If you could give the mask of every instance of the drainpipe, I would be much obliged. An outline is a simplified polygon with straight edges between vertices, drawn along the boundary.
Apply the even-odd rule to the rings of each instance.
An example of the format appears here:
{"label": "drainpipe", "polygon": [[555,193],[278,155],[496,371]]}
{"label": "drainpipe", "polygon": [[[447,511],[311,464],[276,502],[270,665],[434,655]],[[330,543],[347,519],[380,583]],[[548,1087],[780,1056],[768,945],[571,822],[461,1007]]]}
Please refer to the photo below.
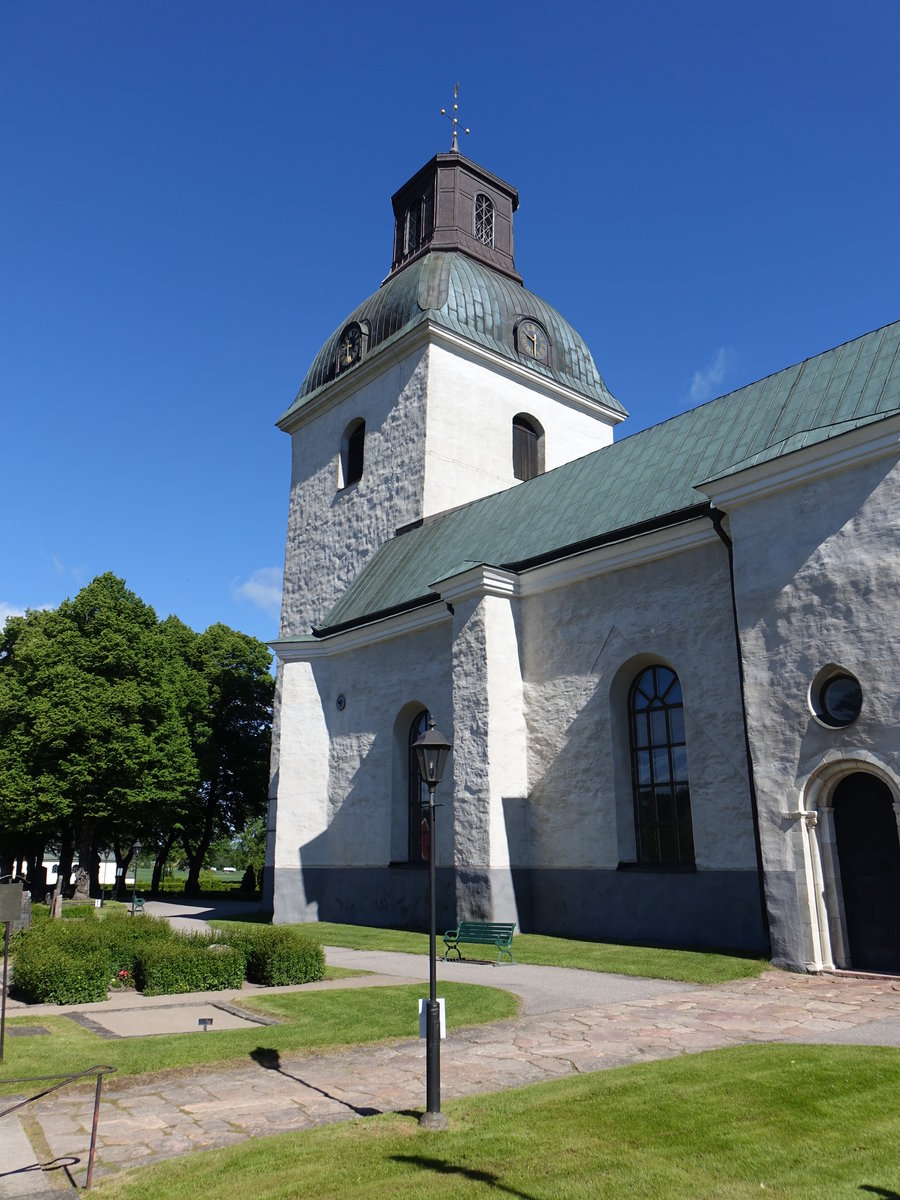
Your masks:
{"label": "drainpipe", "polygon": [[771,937],[764,881],[764,872],[759,821],[759,813],[748,727],[745,696],[745,675],[736,601],[733,542],[723,526],[726,514],[714,507],[708,511],[714,530],[726,548],[728,557],[734,633],[737,656],[741,709],[755,848],[758,870],[758,878],[763,929],[771,953]]}

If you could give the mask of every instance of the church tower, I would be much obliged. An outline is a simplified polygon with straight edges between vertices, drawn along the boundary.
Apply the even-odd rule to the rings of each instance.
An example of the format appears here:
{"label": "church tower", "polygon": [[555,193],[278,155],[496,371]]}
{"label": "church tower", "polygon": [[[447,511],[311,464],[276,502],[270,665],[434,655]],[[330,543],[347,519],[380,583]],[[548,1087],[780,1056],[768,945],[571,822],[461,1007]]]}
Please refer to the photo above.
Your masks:
{"label": "church tower", "polygon": [[500,491],[612,442],[612,428],[627,415],[606,387],[583,340],[556,310],[524,287],[513,258],[513,223],[519,196],[513,187],[454,150],[434,157],[394,194],[392,268],[381,286],[338,325],[319,351],[294,402],[277,423],[292,438],[292,474],[280,637],[304,637],[316,629],[378,547],[404,528],[432,515]]}

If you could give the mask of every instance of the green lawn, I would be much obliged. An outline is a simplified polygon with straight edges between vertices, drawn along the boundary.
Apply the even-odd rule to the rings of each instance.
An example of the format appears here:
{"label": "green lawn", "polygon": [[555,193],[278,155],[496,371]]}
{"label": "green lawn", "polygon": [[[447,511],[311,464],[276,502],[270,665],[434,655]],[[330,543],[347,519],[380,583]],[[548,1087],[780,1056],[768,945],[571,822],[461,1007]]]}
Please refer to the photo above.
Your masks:
{"label": "green lawn", "polygon": [[900,1197],[900,1051],[883,1048],[823,1046],[749,1046],[613,1070],[444,1104],[451,1128],[441,1133],[422,1132],[411,1115],[375,1117],[293,1134],[249,1141],[222,1151],[201,1153],[99,1182],[98,1194],[110,1200],[216,1200],[236,1193],[258,1199],[366,1200],[384,1195],[405,1200],[450,1200],[489,1195],[541,1200],[741,1200],[762,1195],[790,1200],[829,1200]]}
{"label": "green lawn", "polygon": [[[769,965],[766,959],[738,954],[666,949],[586,941],[532,934],[515,934],[512,953],[518,963],[570,967],[601,972],[709,984],[759,976]],[[422,933],[322,922],[298,925],[310,938],[321,944],[357,949],[428,954],[428,935]],[[463,949],[466,957],[490,957],[490,948],[473,946]],[[438,934],[438,953],[443,952],[443,940]],[[228,921],[213,921],[215,925],[228,926]]]}
{"label": "green lawn", "polygon": [[[285,993],[241,998],[241,1005],[270,1014],[285,1023],[237,1030],[105,1040],[63,1016],[14,1018],[7,1025],[39,1025],[50,1030],[52,1036],[8,1037],[0,1077],[0,1090],[4,1079],[79,1071],[93,1064],[116,1065],[120,1076],[243,1059],[259,1046],[290,1053],[322,1048],[418,1037],[417,999],[427,994],[427,985],[415,984],[402,986]],[[441,992],[447,999],[447,1020],[451,1029],[513,1017],[518,1010],[518,998],[498,989],[466,984],[442,983]]]}

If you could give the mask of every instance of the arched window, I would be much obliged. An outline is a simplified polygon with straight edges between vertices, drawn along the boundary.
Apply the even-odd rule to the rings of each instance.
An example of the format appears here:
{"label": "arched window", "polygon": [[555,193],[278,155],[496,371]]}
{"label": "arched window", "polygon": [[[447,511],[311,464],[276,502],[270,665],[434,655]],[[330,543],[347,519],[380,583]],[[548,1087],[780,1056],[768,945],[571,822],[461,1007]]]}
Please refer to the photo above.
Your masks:
{"label": "arched window", "polygon": [[475,226],[474,231],[476,240],[489,247],[494,247],[494,205],[490,198],[482,193],[478,193],[475,199]]}
{"label": "arched window", "polygon": [[513,472],[516,479],[525,481],[533,478],[543,472],[543,433],[539,425],[532,419],[520,413],[513,418],[512,426],[513,440]]}
{"label": "arched window", "polygon": [[637,861],[646,864],[693,864],[694,858],[682,691],[678,677],[667,667],[655,665],[643,670],[632,683],[628,700],[635,820]]}
{"label": "arched window", "polygon": [[412,721],[409,731],[408,776],[408,794],[409,800],[408,823],[408,863],[427,863],[429,859],[429,844],[428,825],[425,810],[428,798],[427,789],[421,777],[417,755],[413,747],[415,743],[428,727],[429,715],[428,710],[421,710]]}
{"label": "arched window", "polygon": [[364,465],[365,421],[360,418],[351,423],[347,428],[342,439],[341,456],[341,473],[340,486],[345,488],[361,479]]}

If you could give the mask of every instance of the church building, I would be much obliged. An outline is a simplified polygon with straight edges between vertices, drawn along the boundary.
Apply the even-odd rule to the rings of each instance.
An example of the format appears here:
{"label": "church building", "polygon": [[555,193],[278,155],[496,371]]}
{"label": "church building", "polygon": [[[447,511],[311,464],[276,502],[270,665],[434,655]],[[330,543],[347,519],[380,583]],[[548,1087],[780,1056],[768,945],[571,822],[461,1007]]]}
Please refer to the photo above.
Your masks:
{"label": "church building", "polygon": [[[798,970],[846,968],[900,972],[900,661],[898,519],[900,488],[900,321],[633,435],[612,438],[627,412],[608,389],[585,342],[560,313],[524,286],[513,256],[517,190],[454,150],[434,158],[393,195],[393,263],[385,281],[334,328],[278,426],[292,438],[292,465],[273,753],[268,875],[276,922],[327,920],[416,929],[427,924],[428,854],[436,854],[438,925],[447,929],[463,918],[515,921],[520,931],[659,945],[744,949]],[[431,848],[423,822],[424,789],[411,748],[431,717],[453,745]]]}

